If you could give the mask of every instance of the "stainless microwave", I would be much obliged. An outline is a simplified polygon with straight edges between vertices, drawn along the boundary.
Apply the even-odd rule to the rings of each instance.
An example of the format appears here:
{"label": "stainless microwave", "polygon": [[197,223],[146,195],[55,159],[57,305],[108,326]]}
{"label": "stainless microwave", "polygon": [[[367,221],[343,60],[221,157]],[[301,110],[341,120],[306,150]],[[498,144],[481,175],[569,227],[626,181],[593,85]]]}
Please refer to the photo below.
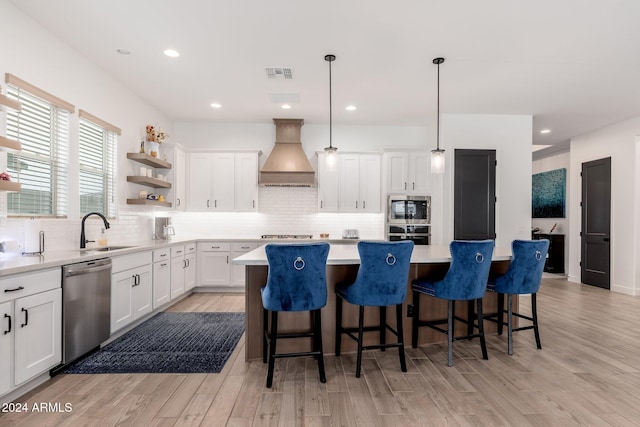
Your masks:
{"label": "stainless microwave", "polygon": [[387,200],[387,224],[431,224],[431,196],[388,195]]}

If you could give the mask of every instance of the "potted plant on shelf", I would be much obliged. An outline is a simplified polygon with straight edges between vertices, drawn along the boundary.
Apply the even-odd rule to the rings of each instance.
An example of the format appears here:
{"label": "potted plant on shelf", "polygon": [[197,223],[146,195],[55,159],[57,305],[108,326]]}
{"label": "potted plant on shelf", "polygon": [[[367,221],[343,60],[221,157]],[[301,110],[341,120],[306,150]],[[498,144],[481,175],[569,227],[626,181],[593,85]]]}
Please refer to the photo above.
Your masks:
{"label": "potted plant on shelf", "polygon": [[146,138],[149,143],[149,154],[153,157],[160,157],[159,153],[159,149],[160,145],[168,135],[167,135],[159,128],[156,129],[153,125],[146,125]]}

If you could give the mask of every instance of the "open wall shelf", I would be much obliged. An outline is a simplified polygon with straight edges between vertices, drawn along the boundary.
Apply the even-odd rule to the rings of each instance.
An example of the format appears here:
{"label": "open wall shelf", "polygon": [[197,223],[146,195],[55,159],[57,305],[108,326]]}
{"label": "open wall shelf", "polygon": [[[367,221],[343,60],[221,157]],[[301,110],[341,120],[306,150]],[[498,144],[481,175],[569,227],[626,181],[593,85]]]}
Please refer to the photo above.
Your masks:
{"label": "open wall shelf", "polygon": [[0,191],[13,192],[20,192],[21,188],[21,187],[20,183],[9,181],[1,181],[0,179]]}
{"label": "open wall shelf", "polygon": [[127,181],[130,182],[155,188],[171,188],[171,183],[158,179],[149,177],[139,176],[127,176]]}
{"label": "open wall shelf", "polygon": [[156,200],[140,199],[127,199],[127,204],[134,205],[156,206],[161,207],[166,207],[171,208],[172,204],[168,202],[160,202]]}
{"label": "open wall shelf", "polygon": [[168,162],[158,158],[145,153],[127,153],[127,158],[146,165],[156,168],[171,169],[172,165]]}

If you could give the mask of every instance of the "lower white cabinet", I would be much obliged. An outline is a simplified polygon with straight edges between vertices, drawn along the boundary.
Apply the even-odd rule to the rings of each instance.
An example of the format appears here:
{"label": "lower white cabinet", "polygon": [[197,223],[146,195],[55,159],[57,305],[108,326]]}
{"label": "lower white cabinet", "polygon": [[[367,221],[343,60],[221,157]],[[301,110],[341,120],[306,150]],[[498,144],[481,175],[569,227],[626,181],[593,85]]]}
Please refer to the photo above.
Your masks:
{"label": "lower white cabinet", "polygon": [[153,251],[153,310],[167,303],[171,300],[171,274],[170,251],[169,247]]}
{"label": "lower white cabinet", "polygon": [[18,299],[15,303],[14,313],[15,317],[15,384],[19,385],[54,366],[61,362],[61,334],[62,292],[59,288],[53,290]]}
{"label": "lower white cabinet", "polygon": [[231,269],[230,258],[230,243],[226,242],[198,242],[197,258],[198,256],[197,281],[199,286],[230,286],[230,274]]}
{"label": "lower white cabinet", "polygon": [[113,258],[112,263],[111,322],[111,334],[147,314],[153,310],[152,271],[152,252],[147,252]]}
{"label": "lower white cabinet", "polygon": [[185,245],[185,254],[184,258],[185,262],[184,273],[184,280],[185,292],[189,291],[196,286],[196,278],[197,274],[196,267],[197,251],[197,247],[195,243],[192,243]]}
{"label": "lower white cabinet", "polygon": [[0,337],[0,396],[58,365],[62,358],[62,311],[61,270],[57,268],[26,274],[18,275],[0,279],[0,322],[1,326]]}
{"label": "lower white cabinet", "polygon": [[185,290],[184,283],[185,285],[184,274],[184,246],[176,246],[171,248],[171,299],[174,299],[184,294]]}

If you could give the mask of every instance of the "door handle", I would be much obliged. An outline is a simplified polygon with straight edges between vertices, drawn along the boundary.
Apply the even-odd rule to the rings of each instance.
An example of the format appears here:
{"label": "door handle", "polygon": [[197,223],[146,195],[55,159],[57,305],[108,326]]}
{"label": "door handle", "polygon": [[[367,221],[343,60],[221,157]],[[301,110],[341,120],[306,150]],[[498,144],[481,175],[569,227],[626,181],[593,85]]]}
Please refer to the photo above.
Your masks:
{"label": "door handle", "polygon": [[8,330],[4,331],[4,335],[5,335],[11,332],[12,328],[12,317],[5,313],[4,316],[4,317],[8,319]]}
{"label": "door handle", "polygon": [[7,292],[12,292],[22,290],[24,289],[24,286],[18,286],[17,288],[7,289],[4,290],[5,294]]}
{"label": "door handle", "polygon": [[28,325],[28,310],[23,307],[22,309],[21,307],[21,311],[25,313],[25,323],[21,324],[21,327],[24,327]]}

